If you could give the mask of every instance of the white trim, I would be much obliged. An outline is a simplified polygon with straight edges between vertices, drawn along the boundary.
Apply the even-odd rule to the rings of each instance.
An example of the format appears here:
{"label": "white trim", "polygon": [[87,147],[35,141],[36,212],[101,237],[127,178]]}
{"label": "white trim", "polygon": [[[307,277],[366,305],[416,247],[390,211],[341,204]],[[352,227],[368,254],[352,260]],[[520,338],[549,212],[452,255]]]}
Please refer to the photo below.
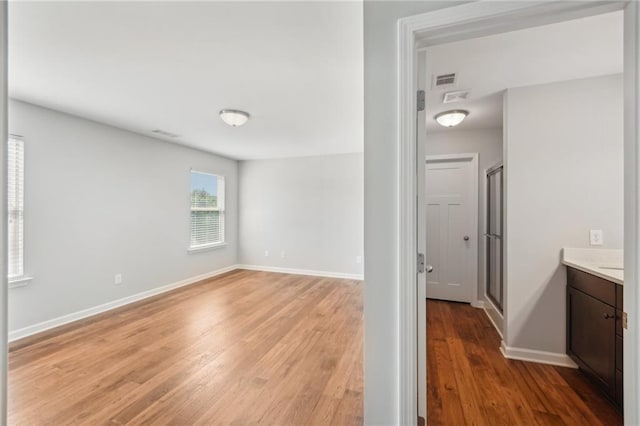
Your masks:
{"label": "white trim", "polygon": [[[7,236],[7,210],[3,207],[0,211],[0,239],[4,248],[0,250],[3,254],[0,258],[0,275],[2,282],[0,286],[0,424],[7,425],[7,383],[8,361],[8,346],[7,342],[8,324],[8,286],[7,277],[8,269],[6,252]],[[7,87],[8,65],[8,33],[7,16],[8,2],[4,1],[0,3],[0,135],[8,135],[7,116],[7,105],[8,92]],[[7,166],[6,150],[2,149],[0,153],[0,200],[6,200],[7,194]]]}
{"label": "white trim", "polygon": [[479,309],[485,309],[486,307],[485,301],[481,300],[475,300],[470,303],[470,305],[473,307]]}
{"label": "white trim", "polygon": [[[405,425],[415,425],[417,421],[417,358],[416,354],[417,318],[416,310],[418,301],[415,290],[417,273],[416,256],[417,251],[416,208],[416,102],[415,91],[417,86],[416,69],[417,35],[422,45],[433,45],[446,41],[459,40],[539,25],[543,22],[550,23],[622,9],[629,3],[600,1],[586,2],[556,2],[548,1],[514,2],[476,1],[398,20],[397,47],[397,126],[396,145],[398,174],[396,175],[397,203],[396,217],[397,247],[395,262],[397,266],[396,285],[398,301],[396,371],[398,379],[396,394],[391,396],[395,401],[397,409],[397,423]],[[631,200],[629,194],[625,192],[625,213],[637,214],[637,208],[628,204]],[[625,401],[630,402],[635,395],[639,385],[634,377],[633,394],[625,392]],[[625,403],[625,411],[634,416],[624,416],[630,421],[636,421],[636,412],[628,410],[629,404]],[[637,301],[635,297],[630,303],[632,308],[625,307],[635,315]],[[633,92],[634,104],[638,103],[638,92],[636,86]],[[634,80],[638,80],[638,69],[633,63]],[[640,161],[636,156],[633,160],[633,167],[637,168]],[[633,141],[627,140],[627,144],[636,145],[635,135]],[[633,126],[637,128],[637,118],[634,114]],[[636,373],[636,369],[629,371],[625,368],[626,374]],[[640,186],[633,182],[635,193]],[[631,390],[626,380],[625,391]],[[634,342],[638,331],[634,330]],[[635,238],[640,239],[640,235],[633,234]],[[636,12],[634,22],[638,20]]]}
{"label": "white trim", "polygon": [[9,278],[8,281],[8,288],[15,288],[27,286],[34,278],[33,276],[27,275],[21,275],[23,276]]}
{"label": "white trim", "polygon": [[335,278],[358,280],[364,280],[364,274],[355,274],[335,272],[321,271],[300,269],[276,267],[256,265],[249,265],[239,264],[236,268],[254,271],[272,272],[290,274]]}
{"label": "white trim", "polygon": [[142,292],[97,306],[79,311],[39,323],[10,332],[8,336],[8,341],[11,342],[63,325],[86,318],[133,303],[176,289],[182,287],[197,283],[203,280],[238,269],[237,265],[233,265],[211,272],[200,275]]}
{"label": "white trim", "polygon": [[640,425],[640,407],[638,403],[640,396],[640,364],[638,348],[640,347],[640,291],[638,291],[640,267],[640,148],[639,137],[640,133],[638,115],[640,111],[640,52],[640,8],[637,1],[631,1],[624,11],[624,169],[624,276],[623,296],[624,309],[628,314],[628,329],[623,329],[623,369],[624,373],[623,392],[624,422],[628,425]]}
{"label": "white trim", "polygon": [[503,339],[501,343],[500,350],[505,358],[509,359],[539,363],[577,369],[578,367],[572,359],[566,354],[541,351],[514,347],[507,347]]}
{"label": "white trim", "polygon": [[[496,330],[501,339],[504,339],[504,335],[502,331],[502,327],[504,324],[504,317],[496,308],[492,301],[488,299],[483,301],[483,308],[490,321]],[[498,324],[498,318],[500,322],[500,327]]]}
{"label": "white trim", "polygon": [[224,242],[216,242],[218,243],[205,244],[207,245],[194,246],[187,249],[187,252],[190,254],[215,249],[222,248],[228,246],[228,243]]}
{"label": "white trim", "polygon": [[417,146],[416,136],[417,102],[415,94],[417,86],[416,65],[416,51],[414,25],[405,18],[398,21],[397,74],[398,78],[397,87],[398,98],[397,135],[396,148],[398,174],[397,179],[397,194],[396,224],[398,243],[398,249],[396,258],[397,270],[398,326],[397,335],[396,376],[398,380],[395,404],[398,408],[398,425],[415,425],[417,421],[418,404],[417,399],[418,392],[417,379],[417,304],[415,290],[417,283],[417,224],[416,220],[417,200],[416,178],[417,170],[416,158]]}

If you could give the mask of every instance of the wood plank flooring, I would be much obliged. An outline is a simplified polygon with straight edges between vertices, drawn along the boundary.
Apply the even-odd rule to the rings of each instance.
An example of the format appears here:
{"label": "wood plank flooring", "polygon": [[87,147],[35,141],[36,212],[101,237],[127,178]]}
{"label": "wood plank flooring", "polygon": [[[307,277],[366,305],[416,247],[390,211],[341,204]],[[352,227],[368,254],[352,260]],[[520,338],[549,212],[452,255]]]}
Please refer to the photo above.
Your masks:
{"label": "wood plank flooring", "polygon": [[234,272],[101,315],[12,345],[9,358],[9,425],[116,424],[271,424],[275,425],[332,424],[339,425],[362,424],[363,284],[358,281],[247,271]]}
{"label": "wood plank flooring", "polygon": [[505,359],[499,351],[500,339],[483,310],[474,308],[465,304],[427,300],[427,425],[602,425],[613,426],[622,424],[622,417],[615,409],[588,381],[578,370],[533,363]]}

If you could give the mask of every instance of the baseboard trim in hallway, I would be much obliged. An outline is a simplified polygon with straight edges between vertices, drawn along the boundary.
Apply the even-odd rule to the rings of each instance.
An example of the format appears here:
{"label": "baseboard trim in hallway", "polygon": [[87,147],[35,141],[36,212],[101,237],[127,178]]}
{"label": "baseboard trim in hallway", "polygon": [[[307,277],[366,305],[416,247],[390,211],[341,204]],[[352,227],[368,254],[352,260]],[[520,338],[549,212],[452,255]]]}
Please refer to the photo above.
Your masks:
{"label": "baseboard trim in hallway", "polygon": [[508,359],[533,362],[544,364],[577,369],[578,367],[567,354],[548,352],[507,346],[503,340],[501,343],[500,350],[504,357]]}

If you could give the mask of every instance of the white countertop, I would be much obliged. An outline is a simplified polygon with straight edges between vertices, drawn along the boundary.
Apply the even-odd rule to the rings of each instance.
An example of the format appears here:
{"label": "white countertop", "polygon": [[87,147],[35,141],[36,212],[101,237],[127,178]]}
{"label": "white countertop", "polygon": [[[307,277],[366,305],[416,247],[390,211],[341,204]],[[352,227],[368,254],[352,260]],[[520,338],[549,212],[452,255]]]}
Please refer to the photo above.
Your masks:
{"label": "white countertop", "polygon": [[563,264],[621,285],[624,283],[623,256],[623,250],[607,249],[603,249],[563,248],[562,261]]}

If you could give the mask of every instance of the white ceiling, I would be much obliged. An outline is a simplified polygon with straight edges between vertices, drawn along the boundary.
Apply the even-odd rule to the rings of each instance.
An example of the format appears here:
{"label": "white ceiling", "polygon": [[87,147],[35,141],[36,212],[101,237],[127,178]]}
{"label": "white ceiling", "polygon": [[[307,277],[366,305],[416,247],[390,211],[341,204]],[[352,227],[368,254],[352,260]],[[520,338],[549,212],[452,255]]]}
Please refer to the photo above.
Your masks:
{"label": "white ceiling", "polygon": [[[467,109],[470,113],[466,120],[455,128],[461,130],[502,127],[502,94],[504,89],[620,73],[623,69],[623,18],[622,11],[606,14],[511,32],[438,45],[427,48],[427,69],[429,85],[427,92],[427,132],[435,132],[448,130],[438,125],[433,117],[439,112],[451,109]],[[457,87],[444,90],[431,90],[431,80],[433,75],[447,74],[453,72],[458,74]],[[442,97],[445,92],[470,88],[470,101],[442,104]]]}
{"label": "white ceiling", "polygon": [[[177,139],[165,139],[238,159],[251,159],[361,152],[363,148],[363,45],[362,4],[358,2],[193,2],[45,2],[9,2],[9,96],[149,135],[151,130],[159,129],[180,135]],[[246,109],[253,117],[244,127],[229,128],[217,117],[222,108]]]}

